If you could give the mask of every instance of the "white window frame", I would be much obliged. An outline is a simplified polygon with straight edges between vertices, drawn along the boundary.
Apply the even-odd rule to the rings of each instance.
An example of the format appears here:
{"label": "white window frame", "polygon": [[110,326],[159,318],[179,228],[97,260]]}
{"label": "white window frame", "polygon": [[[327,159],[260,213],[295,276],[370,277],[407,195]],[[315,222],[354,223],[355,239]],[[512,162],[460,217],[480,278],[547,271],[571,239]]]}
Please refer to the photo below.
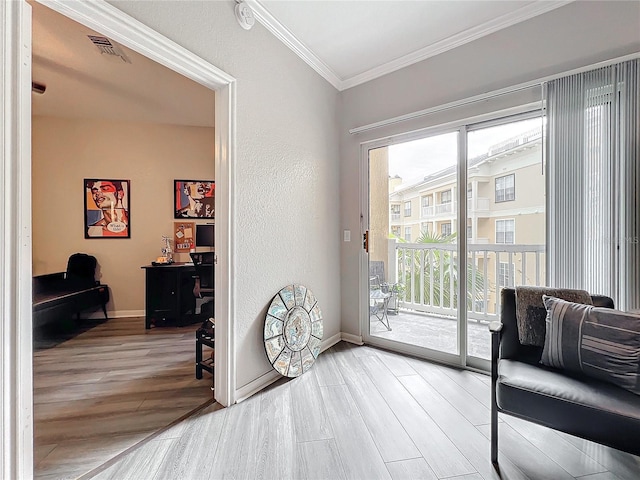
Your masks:
{"label": "white window frame", "polygon": [[[496,219],[495,224],[495,244],[515,244],[515,218],[508,218],[506,219]],[[512,222],[513,227],[512,230],[508,230],[505,228],[499,231],[498,225],[503,225],[507,226],[508,222]],[[513,233],[513,241],[509,242],[506,241],[506,233]],[[502,241],[499,241],[498,235],[499,233],[503,234]]]}
{"label": "white window frame", "polygon": [[412,208],[411,201],[405,201],[404,204],[404,217],[411,217]]}
{"label": "white window frame", "polygon": [[498,284],[502,287],[515,287],[515,264],[507,262],[499,262],[498,275]]}
{"label": "white window frame", "polygon": [[[453,199],[453,193],[451,189],[447,190],[445,190],[441,192],[440,193],[440,204],[447,204],[452,203]],[[448,194],[448,199],[445,201],[443,197],[446,194]]]}
{"label": "white window frame", "polygon": [[412,228],[411,226],[405,226],[404,229],[404,238],[407,242],[411,242]]}
{"label": "white window frame", "polygon": [[[506,175],[495,178],[495,203],[501,203],[511,201],[515,201],[515,173],[511,173]],[[513,178],[513,185],[511,186],[501,185],[499,189],[499,183],[506,183],[509,178]],[[499,192],[500,194],[500,200],[499,197]]]}
{"label": "white window frame", "polygon": [[[452,234],[453,230],[452,223],[450,222],[446,223],[442,223],[440,226],[440,231],[442,236],[448,236]],[[444,227],[448,225],[449,231],[448,233],[444,233]]]}

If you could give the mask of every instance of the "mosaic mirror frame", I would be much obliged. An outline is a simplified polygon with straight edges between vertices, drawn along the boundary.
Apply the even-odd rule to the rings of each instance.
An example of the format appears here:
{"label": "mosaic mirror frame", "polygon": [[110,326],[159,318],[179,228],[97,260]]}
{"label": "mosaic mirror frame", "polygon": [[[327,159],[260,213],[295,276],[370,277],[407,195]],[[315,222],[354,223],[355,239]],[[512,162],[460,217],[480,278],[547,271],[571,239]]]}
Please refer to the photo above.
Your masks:
{"label": "mosaic mirror frame", "polygon": [[291,284],[281,289],[274,297],[267,311],[264,328],[264,343],[267,356],[274,369],[284,376],[291,377],[297,377],[309,370],[320,352],[321,342],[323,335],[323,324],[322,315],[315,296],[311,290],[304,286]]}

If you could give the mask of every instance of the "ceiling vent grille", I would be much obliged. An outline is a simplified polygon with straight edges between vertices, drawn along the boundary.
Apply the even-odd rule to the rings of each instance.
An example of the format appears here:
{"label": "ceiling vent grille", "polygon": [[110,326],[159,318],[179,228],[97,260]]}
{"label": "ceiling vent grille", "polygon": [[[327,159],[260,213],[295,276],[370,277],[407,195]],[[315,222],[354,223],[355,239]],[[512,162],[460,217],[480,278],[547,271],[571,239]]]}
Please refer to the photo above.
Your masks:
{"label": "ceiling vent grille", "polygon": [[121,49],[113,42],[109,38],[101,36],[88,35],[88,37],[101,53],[111,56],[118,57],[124,62],[130,64],[131,62]]}

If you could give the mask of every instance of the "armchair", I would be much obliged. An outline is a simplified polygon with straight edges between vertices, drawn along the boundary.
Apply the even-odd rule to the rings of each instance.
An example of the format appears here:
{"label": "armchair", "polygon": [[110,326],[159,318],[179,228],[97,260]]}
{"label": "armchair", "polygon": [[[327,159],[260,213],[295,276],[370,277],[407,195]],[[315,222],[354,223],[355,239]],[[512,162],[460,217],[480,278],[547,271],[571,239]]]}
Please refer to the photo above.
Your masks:
{"label": "armchair", "polygon": [[[533,345],[523,345],[520,341],[516,312],[516,289],[504,288],[501,292],[501,314],[499,322],[492,322],[489,327],[492,339],[491,360],[491,461],[497,468],[498,460],[498,413],[507,414],[640,456],[640,396],[620,386],[584,374],[546,366],[540,363],[544,347]],[[597,310],[606,312],[614,307],[613,300],[607,296],[591,295],[593,305]]]}

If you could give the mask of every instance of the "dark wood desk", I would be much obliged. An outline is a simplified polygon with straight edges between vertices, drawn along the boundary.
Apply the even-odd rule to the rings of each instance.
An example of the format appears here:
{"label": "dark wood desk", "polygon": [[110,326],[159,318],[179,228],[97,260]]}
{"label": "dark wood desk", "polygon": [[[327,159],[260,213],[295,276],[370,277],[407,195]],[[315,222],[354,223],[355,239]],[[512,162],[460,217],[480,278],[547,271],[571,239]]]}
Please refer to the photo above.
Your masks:
{"label": "dark wood desk", "polygon": [[141,267],[146,271],[145,294],[145,323],[146,329],[156,326],[164,326],[173,325],[182,326],[199,321],[195,311],[195,298],[193,293],[195,269],[192,263],[174,263],[160,266],[148,265]]}

